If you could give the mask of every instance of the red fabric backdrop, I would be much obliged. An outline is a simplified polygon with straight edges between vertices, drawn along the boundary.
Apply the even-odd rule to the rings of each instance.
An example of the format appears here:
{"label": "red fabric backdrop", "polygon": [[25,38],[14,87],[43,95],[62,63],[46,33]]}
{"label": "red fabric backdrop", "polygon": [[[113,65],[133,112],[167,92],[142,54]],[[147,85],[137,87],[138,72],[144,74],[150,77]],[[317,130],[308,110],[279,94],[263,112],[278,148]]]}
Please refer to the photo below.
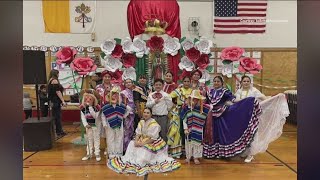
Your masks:
{"label": "red fabric backdrop", "polygon": [[[168,23],[168,27],[166,29],[166,34],[172,37],[181,38],[181,31],[179,13],[179,6],[176,0],[167,0],[163,1],[149,0],[151,1],[145,0],[131,0],[128,5],[127,12],[127,21],[129,34],[132,39],[137,35],[144,33],[145,29],[145,22],[150,18],[155,18],[166,21]],[[174,73],[173,79],[176,83],[178,79],[178,65],[180,61],[180,54],[173,56],[168,55],[167,60],[168,58],[168,64],[170,71]]]}
{"label": "red fabric backdrop", "polygon": [[131,0],[128,5],[127,12],[127,20],[129,33],[132,39],[136,35],[144,33],[145,23],[152,14],[151,18],[157,18],[157,19],[166,21],[168,23],[168,27],[166,28],[166,32],[169,36],[174,37],[181,38],[181,31],[179,15],[179,6],[176,0],[154,1],[156,0]]}

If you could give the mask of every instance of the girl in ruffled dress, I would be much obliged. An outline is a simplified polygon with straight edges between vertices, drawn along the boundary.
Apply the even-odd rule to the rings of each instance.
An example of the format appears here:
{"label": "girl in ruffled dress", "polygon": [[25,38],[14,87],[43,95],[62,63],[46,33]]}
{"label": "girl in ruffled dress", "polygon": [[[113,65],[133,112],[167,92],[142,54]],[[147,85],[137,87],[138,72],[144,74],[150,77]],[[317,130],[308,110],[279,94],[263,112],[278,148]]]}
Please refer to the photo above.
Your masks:
{"label": "girl in ruffled dress", "polygon": [[167,144],[169,145],[169,153],[172,157],[176,158],[180,158],[182,154],[182,144],[184,144],[184,132],[183,127],[182,120],[180,120],[180,114],[182,105],[184,104],[187,99],[187,97],[191,94],[192,90],[190,87],[190,76],[186,76],[182,78],[183,82],[183,86],[176,89],[171,92],[170,95],[176,102],[169,114],[169,121],[168,140]]}
{"label": "girl in ruffled dress", "polygon": [[272,97],[268,98],[263,94],[259,90],[252,86],[251,80],[249,76],[244,75],[241,79],[241,87],[235,94],[236,98],[235,102],[241,101],[249,97],[253,97],[257,99],[260,103],[262,111],[262,113],[259,119],[259,123],[257,132],[254,137],[254,140],[246,150],[242,156],[247,156],[245,160],[246,164],[250,162],[255,158],[253,156],[259,153],[264,153],[267,149],[269,144],[280,137],[282,133],[283,127],[285,123],[286,119],[289,115],[289,110],[285,95],[282,93],[276,95]]}
{"label": "girl in ruffled dress", "polygon": [[136,136],[134,140],[130,141],[126,152],[124,156],[120,157],[116,157],[112,159],[108,160],[107,165],[110,169],[118,173],[128,173],[135,174],[138,176],[143,176],[150,173],[161,173],[173,171],[178,169],[182,165],[172,158],[168,157],[167,146],[165,142],[159,135],[161,128],[159,124],[152,118],[152,110],[146,107],[143,113],[143,119],[140,121],[136,130]]}
{"label": "girl in ruffled dress", "polygon": [[126,79],[124,83],[125,83],[126,90],[121,91],[122,99],[123,97],[123,102],[132,109],[128,116],[125,118],[124,123],[124,143],[123,147],[124,151],[125,152],[130,141],[133,137],[134,131],[134,125],[135,111],[136,107],[134,102],[133,91],[134,85],[132,80],[130,79]]}
{"label": "girl in ruffled dress", "polygon": [[207,103],[212,106],[211,114],[207,120],[205,127],[204,142],[204,147],[203,156],[209,158],[226,158],[235,156],[243,152],[251,142],[258,127],[259,119],[261,112],[260,106],[256,98],[250,97],[234,104],[235,98],[229,90],[223,87],[223,78],[220,76],[216,76],[213,80],[213,87],[207,94]]}

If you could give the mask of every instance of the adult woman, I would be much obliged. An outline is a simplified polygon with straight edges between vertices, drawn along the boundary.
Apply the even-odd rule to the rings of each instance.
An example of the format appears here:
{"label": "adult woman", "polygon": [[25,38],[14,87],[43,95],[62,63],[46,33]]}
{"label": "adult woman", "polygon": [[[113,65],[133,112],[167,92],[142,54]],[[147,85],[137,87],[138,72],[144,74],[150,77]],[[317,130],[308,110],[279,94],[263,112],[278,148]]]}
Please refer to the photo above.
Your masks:
{"label": "adult woman", "polygon": [[185,102],[188,96],[191,94],[192,90],[190,87],[190,78],[189,76],[185,76],[184,78],[183,76],[183,86],[176,89],[170,93],[171,98],[177,102],[174,106],[170,113],[168,137],[168,141],[167,143],[169,146],[169,152],[172,157],[176,157],[179,158],[182,154],[182,141],[180,140],[184,140],[184,136],[182,122],[180,119],[179,115],[181,110],[181,107]]}
{"label": "adult woman", "polygon": [[134,132],[134,125],[135,109],[136,109],[133,96],[133,91],[134,85],[132,80],[130,79],[126,79],[125,82],[125,90],[122,91],[121,94],[122,95],[124,104],[125,104],[131,108],[132,110],[126,118],[124,122],[124,139],[123,144],[124,142],[123,148],[125,152],[126,150],[128,145],[133,136]]}
{"label": "adult woman", "polygon": [[49,77],[48,86],[47,84],[48,90],[48,98],[50,102],[51,108],[52,106],[52,118],[54,119],[55,123],[55,129],[57,136],[62,136],[67,134],[63,131],[61,121],[61,106],[66,106],[66,104],[63,98],[63,88],[58,79],[59,75],[59,71],[54,69],[53,68],[50,72]]}
{"label": "adult woman", "polygon": [[259,104],[254,98],[248,98],[235,104],[231,103],[236,99],[229,90],[223,87],[223,78],[220,76],[216,76],[213,80],[213,87],[207,94],[207,103],[212,106],[211,116],[209,115],[213,119],[208,118],[205,128],[204,147],[204,156],[208,158],[218,157],[231,157],[236,155],[242,153],[245,149],[250,143],[256,131],[258,124],[258,117],[261,112]]}
{"label": "adult woman", "polygon": [[191,87],[192,89],[196,89],[200,90],[202,95],[205,96],[207,91],[208,91],[208,89],[205,85],[205,84],[199,82],[199,80],[200,80],[202,76],[202,72],[199,70],[197,69],[191,72]]}
{"label": "adult woman", "polygon": [[267,149],[269,144],[273,141],[279,138],[282,133],[284,123],[285,125],[286,118],[289,114],[288,105],[284,94],[281,93],[275,96],[268,98],[252,85],[250,77],[245,75],[241,79],[241,88],[235,93],[236,101],[240,101],[248,97],[254,97],[259,100],[261,105],[262,113],[259,119],[259,123],[257,132],[254,137],[254,139],[243,155],[247,155],[245,162],[249,163],[254,159],[253,156],[259,153],[265,152]]}
{"label": "adult woman", "polygon": [[172,171],[177,169],[182,165],[176,161],[172,158],[168,157],[167,151],[167,147],[165,142],[159,135],[160,129],[160,125],[152,117],[152,110],[149,108],[145,108],[143,115],[143,119],[140,121],[136,130],[136,135],[135,140],[130,141],[129,145],[126,152],[124,156],[120,157],[116,157],[110,160],[108,160],[107,165],[108,167],[118,173],[130,173],[135,174],[138,176],[143,176],[146,174],[154,172],[155,173],[160,173]]}
{"label": "adult woman", "polygon": [[165,82],[163,87],[163,91],[169,94],[179,86],[174,82],[173,81],[173,74],[170,72],[166,72],[165,75]]}

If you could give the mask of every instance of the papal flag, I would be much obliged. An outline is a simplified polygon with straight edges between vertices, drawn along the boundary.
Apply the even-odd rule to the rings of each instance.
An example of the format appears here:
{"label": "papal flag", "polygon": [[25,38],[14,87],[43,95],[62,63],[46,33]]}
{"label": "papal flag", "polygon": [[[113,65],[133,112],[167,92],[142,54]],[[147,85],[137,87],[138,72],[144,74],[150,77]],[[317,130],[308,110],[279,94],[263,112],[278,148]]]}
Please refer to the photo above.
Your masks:
{"label": "papal flag", "polygon": [[42,9],[44,24],[45,32],[50,33],[92,33],[95,27],[96,7],[96,0],[83,0],[85,1],[77,0],[62,0],[58,1],[50,0],[42,0]]}

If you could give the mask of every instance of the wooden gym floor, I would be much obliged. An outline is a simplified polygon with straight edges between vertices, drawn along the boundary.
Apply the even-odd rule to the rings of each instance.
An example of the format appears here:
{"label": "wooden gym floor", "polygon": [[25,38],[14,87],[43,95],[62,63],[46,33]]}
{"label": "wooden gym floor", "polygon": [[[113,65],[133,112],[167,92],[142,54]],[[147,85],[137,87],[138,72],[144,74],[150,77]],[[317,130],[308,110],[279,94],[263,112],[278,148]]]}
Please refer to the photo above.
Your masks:
{"label": "wooden gym floor", "polygon": [[[270,144],[267,152],[256,156],[252,163],[244,163],[240,157],[236,157],[229,161],[223,160],[202,160],[201,165],[185,164],[183,159],[179,160],[182,164],[181,168],[175,172],[164,174],[150,174],[148,179],[152,180],[163,179],[176,179],[191,180],[198,179],[207,180],[211,179],[220,180],[237,180],[241,179],[248,180],[267,180],[271,179],[288,180],[297,179],[297,129],[295,125],[286,124],[282,136],[277,140]],[[80,161],[85,153],[85,146],[76,145],[71,142],[80,135],[80,129],[79,125],[75,125],[69,124],[64,126],[65,131],[69,133],[65,136],[56,140],[53,148],[47,151],[31,152],[23,152],[23,166],[24,179],[36,180],[39,179],[62,179],[66,180],[71,179],[106,179],[129,180],[143,179],[143,177],[137,177],[134,175],[120,175],[108,169],[105,164],[105,156],[100,162],[96,162],[95,158],[85,161]],[[104,147],[103,143],[101,146]]]}

